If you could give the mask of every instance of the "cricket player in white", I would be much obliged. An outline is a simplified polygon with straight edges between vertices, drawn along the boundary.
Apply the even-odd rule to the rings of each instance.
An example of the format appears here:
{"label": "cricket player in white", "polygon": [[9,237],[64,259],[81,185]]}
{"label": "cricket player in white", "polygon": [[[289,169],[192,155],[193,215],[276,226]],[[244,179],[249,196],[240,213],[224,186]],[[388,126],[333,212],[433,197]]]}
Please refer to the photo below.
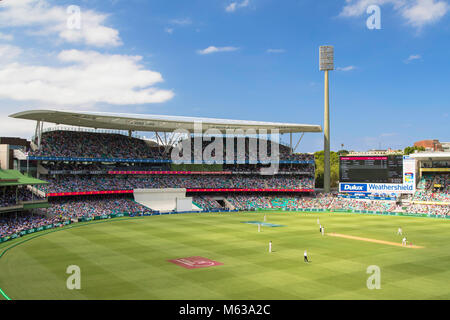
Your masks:
{"label": "cricket player in white", "polygon": [[310,262],[308,261],[307,250],[305,250],[304,253],[304,262],[308,262],[306,263]]}
{"label": "cricket player in white", "polygon": [[320,225],[320,221],[318,217],[317,222],[317,224]]}
{"label": "cricket player in white", "polygon": [[324,227],[321,228],[322,236],[324,236]]}
{"label": "cricket player in white", "polygon": [[407,240],[405,236],[402,240],[402,246],[406,246],[407,245],[406,242]]}
{"label": "cricket player in white", "polygon": [[273,252],[272,251],[272,241],[270,241],[269,244],[269,253]]}
{"label": "cricket player in white", "polygon": [[266,222],[266,215],[264,215],[264,222]]}
{"label": "cricket player in white", "polygon": [[402,235],[402,228],[399,227],[398,230],[397,235]]}
{"label": "cricket player in white", "polygon": [[258,224],[258,232],[261,232],[261,224]]}

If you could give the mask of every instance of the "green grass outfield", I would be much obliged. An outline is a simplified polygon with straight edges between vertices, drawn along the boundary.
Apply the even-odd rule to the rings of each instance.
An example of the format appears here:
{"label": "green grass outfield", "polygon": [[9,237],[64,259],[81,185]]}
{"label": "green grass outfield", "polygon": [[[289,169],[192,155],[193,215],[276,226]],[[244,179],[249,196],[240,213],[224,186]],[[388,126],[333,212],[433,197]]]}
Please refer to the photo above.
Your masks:
{"label": "green grass outfield", "polygon": [[[7,297],[14,299],[237,299],[450,299],[450,221],[439,219],[333,213],[267,213],[267,222],[286,226],[284,227],[264,227],[259,234],[256,225],[244,224],[243,221],[263,221],[264,213],[186,214],[131,218],[122,218],[76,225],[56,231],[35,233],[0,245],[0,252],[13,245],[0,259],[0,287]],[[400,225],[410,241],[425,248],[415,249],[319,235],[318,217],[328,233],[332,232],[400,243],[402,237],[395,234]],[[168,262],[167,260],[193,256],[201,256],[225,264],[221,266],[189,270]],[[78,265],[81,269],[81,290],[70,291],[66,287],[68,265]],[[369,290],[365,284],[369,276],[366,271],[371,264],[381,268],[381,290]],[[312,261],[309,265],[303,262],[303,250],[308,249]],[[270,239],[273,243],[273,253],[267,252]]]}

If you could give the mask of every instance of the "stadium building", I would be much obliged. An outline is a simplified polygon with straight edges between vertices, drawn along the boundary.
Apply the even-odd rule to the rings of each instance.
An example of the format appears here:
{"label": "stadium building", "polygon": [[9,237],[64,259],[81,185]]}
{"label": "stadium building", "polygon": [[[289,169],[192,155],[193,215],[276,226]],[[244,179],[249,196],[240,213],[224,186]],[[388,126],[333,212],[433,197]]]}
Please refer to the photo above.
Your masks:
{"label": "stadium building", "polygon": [[[315,188],[315,155],[295,152],[305,132],[321,132],[321,126],[294,124],[214,119],[50,111],[40,110],[15,114],[10,117],[37,122],[35,133],[30,142],[18,139],[2,138],[0,157],[5,169],[0,171],[0,242],[3,274],[0,295],[6,299],[62,299],[143,299],[186,299],[211,298],[211,291],[218,298],[241,297],[247,299],[272,297],[277,288],[284,298],[301,297],[311,281],[311,273],[302,268],[302,253],[308,251],[307,269],[328,272],[317,287],[322,288],[323,279],[335,279],[337,270],[330,267],[330,258],[343,266],[349,261],[364,273],[368,251],[385,262],[387,252],[392,251],[393,275],[404,270],[403,260],[413,255],[401,256],[403,250],[420,250],[419,261],[426,255],[436,269],[436,249],[446,241],[445,221],[435,221],[450,218],[450,154],[445,152],[422,152],[407,156],[395,154],[347,155],[340,158],[340,192],[327,193]],[[65,276],[73,266],[78,266],[89,285],[82,285],[79,291],[68,289]],[[436,281],[432,291],[442,290],[440,272],[425,272],[431,267],[425,266],[424,272],[413,270],[413,275],[430,275],[424,281]],[[267,270],[258,275],[260,268],[267,268],[278,281],[280,273],[284,275],[280,287],[267,287]],[[343,284],[342,289],[352,297],[367,281]],[[339,276],[346,280],[356,278],[350,269],[342,269]],[[329,287],[308,297],[323,298]],[[199,268],[216,268],[207,273],[190,271]],[[281,143],[278,135],[288,135],[289,144]],[[153,134],[152,140],[138,136],[142,132]],[[198,287],[206,288],[213,285],[217,290],[191,290]],[[250,288],[242,285],[249,276]],[[440,270],[447,272],[444,258]],[[425,219],[411,219],[403,216],[417,216]],[[409,291],[402,288],[391,295]],[[295,142],[292,135],[300,133]]]}
{"label": "stadium building", "polygon": [[[448,153],[418,153],[410,156],[394,155],[349,155],[340,157],[340,177],[339,192],[326,194],[315,189],[315,160],[312,154],[294,153],[306,132],[322,132],[320,125],[312,125],[184,117],[34,110],[11,115],[12,118],[36,121],[35,134],[29,143],[18,139],[1,139],[11,144],[0,145],[2,162],[9,171],[2,171],[2,177],[15,175],[14,188],[5,187],[9,180],[2,178],[4,198],[2,211],[17,213],[11,217],[2,216],[3,228],[0,238],[5,239],[26,234],[30,225],[39,228],[43,225],[57,226],[66,223],[122,216],[151,215],[184,212],[212,212],[266,210],[337,211],[399,215],[407,214],[446,217],[450,212],[450,157]],[[279,135],[289,134],[289,144],[280,143]],[[142,138],[137,133],[153,133],[153,139]],[[302,133],[298,141],[293,141],[293,134]],[[44,129],[44,123],[55,125]]]}
{"label": "stadium building", "polygon": [[423,152],[412,154],[411,157],[417,161],[417,171],[418,177],[417,190],[412,200],[412,204],[435,205],[450,205],[450,199],[449,195],[450,191],[450,152]]}
{"label": "stadium building", "polygon": [[[197,211],[254,209],[262,207],[272,207],[270,200],[276,196],[297,199],[305,195],[310,196],[315,190],[315,167],[313,155],[294,153],[303,136],[293,145],[293,133],[321,132],[321,126],[314,125],[163,116],[68,112],[41,110],[34,110],[11,115],[13,118],[36,121],[36,129],[28,148],[15,149],[14,160],[16,170],[49,182],[41,185],[32,185],[28,187],[35,195],[49,200],[50,208],[46,211],[53,217],[69,217],[74,220],[120,213],[124,210],[131,214]],[[274,134],[290,134],[289,147],[269,138],[262,139],[258,136],[263,130],[273,139]],[[174,148],[187,144],[189,148],[189,159],[181,158],[174,160]],[[223,141],[222,161],[217,155],[219,148],[208,149],[208,145]],[[150,140],[136,136],[137,132],[152,132],[156,139]],[[196,157],[195,146],[200,138],[201,158]],[[44,123],[52,123],[57,126],[44,129]],[[276,170],[268,170],[276,164]],[[208,150],[211,157],[205,157]]]}

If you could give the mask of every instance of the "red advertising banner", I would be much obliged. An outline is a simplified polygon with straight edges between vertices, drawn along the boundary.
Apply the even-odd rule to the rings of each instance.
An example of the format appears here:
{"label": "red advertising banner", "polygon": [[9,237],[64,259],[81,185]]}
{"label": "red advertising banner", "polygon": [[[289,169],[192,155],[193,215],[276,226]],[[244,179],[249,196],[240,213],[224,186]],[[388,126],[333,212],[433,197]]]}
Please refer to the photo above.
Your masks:
{"label": "red advertising banner", "polygon": [[226,171],[211,172],[203,171],[109,171],[108,174],[115,175],[148,175],[202,175],[227,175],[232,174],[232,172]]}
{"label": "red advertising banner", "polygon": [[343,160],[388,160],[388,157],[386,156],[344,156],[339,159]]}
{"label": "red advertising banner", "polygon": [[312,189],[186,189],[187,192],[314,192],[314,190]]}
{"label": "red advertising banner", "polygon": [[131,190],[113,190],[111,191],[95,191],[79,192],[75,192],[55,193],[49,193],[48,192],[47,197],[59,197],[70,196],[89,195],[99,195],[118,194],[131,194],[135,191]]}

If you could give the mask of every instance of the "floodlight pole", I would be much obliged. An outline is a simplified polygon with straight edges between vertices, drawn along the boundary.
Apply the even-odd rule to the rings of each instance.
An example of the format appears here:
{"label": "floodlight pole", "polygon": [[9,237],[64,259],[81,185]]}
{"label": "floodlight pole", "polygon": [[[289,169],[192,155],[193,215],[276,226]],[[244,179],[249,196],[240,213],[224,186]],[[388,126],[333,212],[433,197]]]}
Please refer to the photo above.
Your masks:
{"label": "floodlight pole", "polygon": [[320,70],[325,72],[324,79],[324,192],[329,193],[331,190],[330,186],[331,182],[330,175],[331,177],[330,149],[330,125],[329,102],[329,71],[334,69],[334,46],[321,46],[319,49],[319,54]]}
{"label": "floodlight pole", "polygon": [[324,87],[324,191],[329,194],[330,190],[331,178],[330,179],[331,172],[330,174],[331,169],[330,156],[330,128],[329,105],[329,74],[328,70],[325,70]]}

